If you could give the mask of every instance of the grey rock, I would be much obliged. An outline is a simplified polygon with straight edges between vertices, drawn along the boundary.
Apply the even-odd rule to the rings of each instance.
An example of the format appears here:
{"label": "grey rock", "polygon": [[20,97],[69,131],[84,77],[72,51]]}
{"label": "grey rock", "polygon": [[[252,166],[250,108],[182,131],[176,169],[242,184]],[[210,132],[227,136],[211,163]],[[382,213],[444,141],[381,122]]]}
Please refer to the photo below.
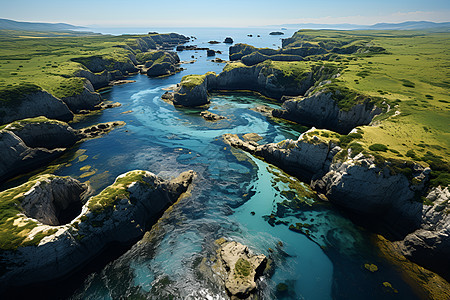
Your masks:
{"label": "grey rock", "polygon": [[25,95],[12,106],[0,105],[0,124],[5,124],[17,120],[36,117],[40,116],[44,116],[51,119],[55,119],[63,121],[71,121],[73,118],[73,114],[64,102],[45,91],[41,91]]}
{"label": "grey rock", "polygon": [[332,97],[332,93],[328,92],[317,92],[312,95],[307,97],[300,97],[286,100],[283,104],[281,109],[276,109],[272,112],[273,116],[290,120],[304,125],[315,126],[320,128],[324,128],[347,134],[355,127],[363,125],[368,125],[376,115],[381,114],[383,111],[368,100],[363,103],[354,105],[350,110],[346,110],[340,109],[336,102]]}
{"label": "grey rock", "polygon": [[[121,195],[115,205],[94,214],[89,207],[89,203],[95,198],[91,197],[83,207],[80,215],[69,224],[56,226],[49,226],[41,223],[29,234],[35,234],[44,230],[57,229],[56,233],[50,234],[43,238],[37,246],[25,246],[13,251],[0,251],[0,257],[2,264],[8,266],[7,270],[0,275],[0,289],[10,286],[17,287],[56,279],[64,276],[82,266],[105,249],[109,245],[114,242],[121,243],[129,243],[143,236],[145,232],[169,206],[176,202],[180,195],[187,190],[194,178],[194,171],[185,172],[172,181],[166,181],[149,172],[141,171],[132,171],[118,177],[118,180],[130,174],[132,179],[135,173],[142,175],[139,181],[133,181],[127,182],[125,187],[130,196]],[[70,191],[71,186],[76,185],[73,180],[63,180]],[[44,189],[35,188],[33,197],[38,197]],[[46,195],[58,192],[48,190]]]}

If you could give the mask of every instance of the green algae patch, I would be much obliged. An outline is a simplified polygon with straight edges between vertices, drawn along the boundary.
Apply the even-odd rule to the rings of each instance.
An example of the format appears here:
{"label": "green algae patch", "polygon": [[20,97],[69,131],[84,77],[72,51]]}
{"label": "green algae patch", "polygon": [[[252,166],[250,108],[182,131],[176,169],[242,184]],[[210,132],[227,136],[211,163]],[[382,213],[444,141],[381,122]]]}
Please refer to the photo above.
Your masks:
{"label": "green algae patch", "polygon": [[81,162],[85,161],[88,157],[88,155],[83,155],[85,154],[81,155],[78,157],[78,161]]}
{"label": "green algae patch", "polygon": [[79,176],[80,178],[84,178],[89,177],[95,174],[97,171],[96,169],[89,171],[84,173]]}
{"label": "green algae patch", "polygon": [[374,264],[364,264],[364,268],[368,270],[373,273],[374,272],[378,271],[378,267]]}
{"label": "green algae patch", "polygon": [[37,245],[44,236],[50,235],[49,231],[38,234],[31,239],[28,236],[32,229],[33,229],[40,224],[36,220],[23,216],[23,210],[21,206],[21,202],[24,198],[24,194],[30,190],[34,185],[40,181],[53,178],[53,175],[43,175],[34,180],[31,180],[17,187],[6,190],[0,193],[0,249],[5,250],[14,250],[21,246]]}
{"label": "green algae patch", "polygon": [[97,195],[91,198],[87,203],[88,207],[93,213],[97,214],[101,213],[107,209],[113,207],[116,203],[122,199],[129,199],[130,194],[127,189],[130,184],[134,182],[145,182],[142,180],[146,173],[145,171],[131,171],[117,178],[113,185],[109,186],[102,191]]}
{"label": "green algae patch", "polygon": [[83,171],[88,171],[92,168],[91,167],[90,165],[88,165],[81,167],[80,170]]}
{"label": "green algae patch", "polygon": [[240,277],[247,277],[250,275],[252,267],[250,262],[248,260],[241,258],[240,258],[236,261],[235,266],[235,274]]}

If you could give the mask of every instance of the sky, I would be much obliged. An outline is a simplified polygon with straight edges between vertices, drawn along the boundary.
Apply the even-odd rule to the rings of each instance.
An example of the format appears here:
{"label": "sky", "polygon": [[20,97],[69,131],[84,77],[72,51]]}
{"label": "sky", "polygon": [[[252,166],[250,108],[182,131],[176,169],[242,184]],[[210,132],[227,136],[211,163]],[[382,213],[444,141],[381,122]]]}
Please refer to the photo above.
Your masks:
{"label": "sky", "polygon": [[363,25],[369,25],[381,22],[396,23],[407,21],[426,21],[443,22],[450,21],[450,0],[374,0],[370,1],[362,0],[284,0],[228,0],[224,1],[200,0],[157,0],[136,0],[132,1],[120,0],[74,0],[70,1],[58,0],[0,0],[0,18],[34,22],[68,23],[83,26],[112,27],[137,27],[141,26],[180,27],[238,27],[309,23],[334,24],[349,23]]}

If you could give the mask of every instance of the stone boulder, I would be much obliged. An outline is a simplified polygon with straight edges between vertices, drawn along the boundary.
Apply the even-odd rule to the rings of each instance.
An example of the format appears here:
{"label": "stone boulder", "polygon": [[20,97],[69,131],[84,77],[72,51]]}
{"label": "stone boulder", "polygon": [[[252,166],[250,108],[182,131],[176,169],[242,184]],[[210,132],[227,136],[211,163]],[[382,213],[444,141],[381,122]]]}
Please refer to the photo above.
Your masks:
{"label": "stone boulder", "polygon": [[225,280],[225,289],[232,299],[254,299],[253,295],[257,288],[256,280],[263,274],[268,260],[265,255],[253,255],[247,246],[246,246],[234,241],[227,242],[223,240],[219,240],[218,243],[222,243],[220,248],[217,252],[217,266]]}
{"label": "stone boulder", "polygon": [[229,44],[230,44],[234,43],[233,39],[231,37],[227,37],[226,39],[225,37],[224,43]]}

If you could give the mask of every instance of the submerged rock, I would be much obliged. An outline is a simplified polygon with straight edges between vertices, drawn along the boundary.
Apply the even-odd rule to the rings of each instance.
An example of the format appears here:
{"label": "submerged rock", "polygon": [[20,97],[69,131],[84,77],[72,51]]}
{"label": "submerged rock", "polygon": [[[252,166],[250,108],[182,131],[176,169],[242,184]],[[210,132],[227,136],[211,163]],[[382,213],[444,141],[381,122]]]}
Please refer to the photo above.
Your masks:
{"label": "submerged rock", "polygon": [[212,113],[208,111],[203,111],[199,114],[206,120],[211,121],[220,121],[218,120],[227,119],[223,116],[222,116]]}
{"label": "submerged rock", "polygon": [[149,172],[143,171],[131,171],[118,177],[113,185],[109,186],[97,195],[90,198],[83,206],[80,214],[72,220],[68,220],[67,224],[54,226],[59,221],[54,216],[52,209],[40,208],[39,204],[44,204],[48,207],[65,207],[76,201],[81,202],[87,190],[86,186],[71,178],[48,175],[41,176],[20,186],[0,193],[3,204],[10,208],[1,223],[1,232],[8,230],[10,235],[2,237],[0,256],[2,271],[0,278],[0,290],[10,287],[16,287],[56,279],[66,275],[83,265],[100,253],[113,242],[128,243],[136,241],[158,218],[162,212],[176,201],[182,193],[186,192],[194,178],[194,171],[187,171],[170,181],[164,180]]}

